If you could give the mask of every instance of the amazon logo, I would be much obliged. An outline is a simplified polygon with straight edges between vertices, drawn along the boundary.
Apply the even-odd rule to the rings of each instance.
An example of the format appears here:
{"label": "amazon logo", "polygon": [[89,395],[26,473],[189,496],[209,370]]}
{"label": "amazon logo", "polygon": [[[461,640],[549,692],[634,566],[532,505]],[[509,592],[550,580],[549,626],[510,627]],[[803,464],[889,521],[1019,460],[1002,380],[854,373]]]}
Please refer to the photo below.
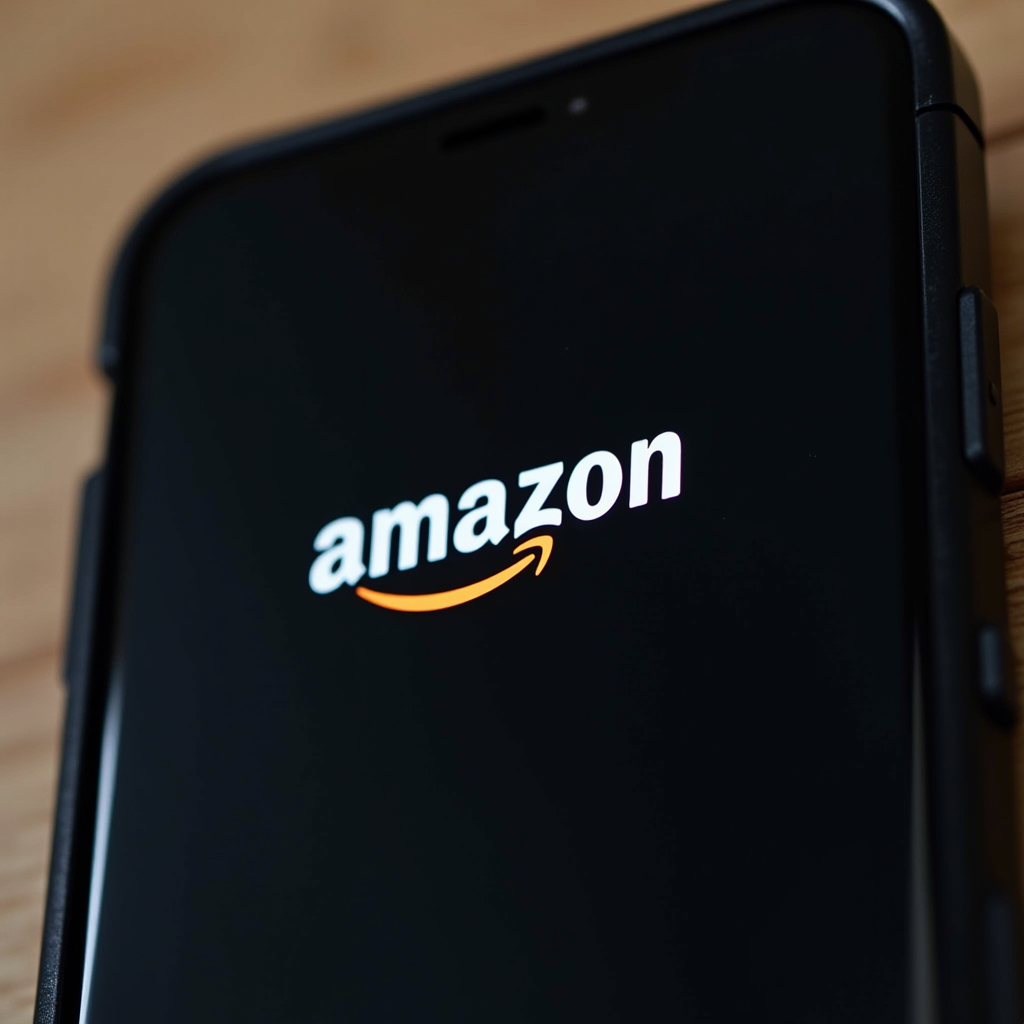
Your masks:
{"label": "amazon logo", "polygon": [[[394,536],[398,532],[396,569],[403,573],[419,565],[423,526],[426,521],[426,562],[438,562],[448,557],[451,507],[447,496],[432,493],[417,503],[408,500],[372,513],[367,564],[366,527],[360,518],[348,516],[330,521],[317,533],[312,546],[317,553],[309,572],[309,586],[316,594],[328,594],[344,586],[352,587],[356,596],[382,608],[404,612],[438,611],[474,600],[506,584],[532,565],[538,577],[551,557],[554,540],[550,533],[534,535],[514,547],[512,556],[524,555],[498,573],[454,589],[432,593],[393,593],[360,584],[364,577],[374,581],[391,573]],[[517,477],[518,488],[528,493],[510,531],[507,523],[508,489],[500,479],[484,479],[465,489],[454,506],[461,514],[451,533],[450,546],[462,554],[472,554],[488,544],[500,545],[511,531],[514,541],[531,531],[562,526],[563,509],[548,503],[566,468],[562,461],[521,471]],[[606,515],[619,500],[624,484],[623,465],[611,451],[600,450],[583,457],[573,468],[566,483],[565,501],[569,514],[585,523]],[[628,502],[630,509],[648,504],[652,460],[657,454],[661,464],[660,500],[677,497],[681,492],[682,451],[679,435],[669,431],[631,443],[629,465]],[[590,486],[591,476],[599,473],[598,487]]]}

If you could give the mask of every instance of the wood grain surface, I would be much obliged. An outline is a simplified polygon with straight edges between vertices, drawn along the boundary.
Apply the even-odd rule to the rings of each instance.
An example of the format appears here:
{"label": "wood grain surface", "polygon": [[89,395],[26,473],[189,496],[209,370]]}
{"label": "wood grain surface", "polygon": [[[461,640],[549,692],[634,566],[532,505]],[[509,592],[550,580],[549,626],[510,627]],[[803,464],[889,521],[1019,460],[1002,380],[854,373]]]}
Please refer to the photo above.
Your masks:
{"label": "wood grain surface", "polygon": [[[324,117],[537,54],[676,11],[685,5],[667,0],[249,0],[178,0],[174,3],[82,0],[72,6],[5,0],[0,6],[0,1024],[26,1024],[31,1019],[63,698],[57,674],[67,601],[77,496],[82,475],[99,460],[108,393],[90,365],[105,274],[118,239],[143,202],[175,172],[206,152],[241,139]],[[1001,315],[1009,474],[1005,508],[1011,613],[1018,649],[1024,654],[1024,59],[1023,0],[944,0],[939,4],[979,75],[986,112],[996,303]]]}

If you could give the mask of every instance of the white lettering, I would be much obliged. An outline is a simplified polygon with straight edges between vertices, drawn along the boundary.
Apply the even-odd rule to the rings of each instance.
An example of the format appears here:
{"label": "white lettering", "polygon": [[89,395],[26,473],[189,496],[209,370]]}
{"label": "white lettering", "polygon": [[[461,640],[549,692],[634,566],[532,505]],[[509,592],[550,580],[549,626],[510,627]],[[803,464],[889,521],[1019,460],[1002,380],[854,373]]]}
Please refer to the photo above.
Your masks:
{"label": "white lettering", "polygon": [[[457,504],[459,510],[471,510],[458,521],[453,534],[453,544],[456,550],[462,553],[470,553],[478,550],[488,542],[495,545],[499,544],[509,532],[505,519],[507,495],[505,485],[497,479],[487,479],[474,484],[463,493]],[[477,525],[484,523],[483,529],[477,532]]]}
{"label": "white lettering", "polygon": [[362,559],[365,534],[364,524],[357,518],[346,517],[334,520],[322,528],[312,544],[315,550],[322,552],[314,561],[309,572],[309,584],[314,593],[327,594],[346,584],[354,586],[367,570]]}
{"label": "white lettering", "polygon": [[[597,451],[581,459],[572,472],[569,479],[566,492],[567,502],[570,511],[578,519],[587,521],[596,519],[607,513],[616,501],[621,490],[623,476],[621,464],[613,453],[606,451]],[[602,472],[602,484],[600,496],[594,506],[589,503],[587,493],[587,484],[591,471],[596,468]]]}
{"label": "white lettering", "polygon": [[647,504],[649,497],[649,468],[651,456],[658,451],[662,457],[661,500],[678,496],[681,492],[681,442],[678,434],[671,432],[663,432],[655,437],[649,445],[646,439],[634,442],[631,447],[629,504],[631,508]]}
{"label": "white lettering", "polygon": [[[391,571],[392,547],[397,547],[396,567],[400,572],[417,567],[424,531],[427,562],[438,562],[448,555],[450,512],[449,499],[441,494],[430,494],[418,504],[408,501],[373,512],[367,564],[363,562],[367,547],[366,526],[356,517],[336,518],[321,529],[312,543],[317,554],[308,572],[309,587],[317,594],[328,594],[345,585],[354,586],[366,575],[375,580]],[[508,535],[508,494],[505,482],[490,477],[465,488],[456,505],[461,514],[452,531],[451,542],[457,552],[473,553],[489,545],[500,545]],[[600,449],[584,457],[574,467],[565,485],[567,510],[578,520],[593,521],[607,514],[621,497],[624,479],[623,466],[612,452]],[[644,506],[650,502],[651,466],[655,453],[659,455],[661,500],[681,495],[682,469],[682,445],[679,433],[664,431],[650,441],[643,439],[633,442],[630,449],[629,482],[629,508]],[[519,488],[532,488],[512,526],[515,539],[535,529],[561,526],[563,510],[546,506],[564,473],[563,461],[522,471],[518,476]],[[595,470],[601,471],[599,479],[591,478]]]}
{"label": "white lettering", "polygon": [[449,505],[447,498],[437,493],[424,498],[417,506],[410,501],[403,501],[392,509],[382,509],[373,513],[369,573],[370,578],[379,578],[390,570],[391,538],[395,526],[399,526],[399,539],[397,567],[400,572],[413,568],[418,564],[421,522],[425,518],[429,519],[427,562],[435,562],[446,558]]}
{"label": "white lettering", "polygon": [[533,490],[515,521],[513,530],[514,538],[518,538],[524,533],[538,526],[559,526],[562,521],[562,510],[552,508],[544,508],[544,504],[557,482],[564,472],[564,462],[559,462],[520,472],[518,479],[519,488],[534,486]]}

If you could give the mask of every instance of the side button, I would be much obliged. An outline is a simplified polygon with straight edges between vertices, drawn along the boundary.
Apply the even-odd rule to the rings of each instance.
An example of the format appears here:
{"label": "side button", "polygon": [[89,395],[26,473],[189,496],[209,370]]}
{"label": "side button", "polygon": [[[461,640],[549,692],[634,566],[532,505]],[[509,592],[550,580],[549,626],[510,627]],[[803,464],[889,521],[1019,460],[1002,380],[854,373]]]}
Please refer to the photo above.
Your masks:
{"label": "side button", "polygon": [[82,492],[77,553],[63,670],[64,679],[70,689],[82,682],[87,669],[93,629],[96,586],[99,572],[99,550],[101,533],[103,488],[104,477],[102,469],[93,473],[86,481]]}
{"label": "side button", "polygon": [[977,666],[979,691],[987,711],[1001,726],[1010,727],[1017,721],[1018,711],[1014,675],[1012,671],[1012,662],[1002,630],[997,625],[985,624],[979,628],[977,636]]}
{"label": "side button", "polygon": [[997,494],[1001,491],[1004,477],[1004,460],[998,320],[995,308],[980,288],[972,287],[959,292],[959,305],[964,449],[967,462],[986,485]]}

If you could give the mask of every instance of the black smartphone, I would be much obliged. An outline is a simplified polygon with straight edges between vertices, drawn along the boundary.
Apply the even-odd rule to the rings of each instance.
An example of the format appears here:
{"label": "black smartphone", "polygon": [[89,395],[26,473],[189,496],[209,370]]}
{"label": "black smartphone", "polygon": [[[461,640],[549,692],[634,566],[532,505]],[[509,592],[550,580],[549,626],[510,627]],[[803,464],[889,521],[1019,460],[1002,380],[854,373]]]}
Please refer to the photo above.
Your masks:
{"label": "black smartphone", "polygon": [[1018,1024],[1018,894],[1009,744],[1015,709],[1006,641],[999,502],[1002,468],[997,322],[990,302],[981,124],[972,79],[934,11],[922,1],[739,2],[681,16],[515,69],[230,153],[178,181],[144,215],[115,266],[100,357],[114,388],[107,463],[87,485],[68,663],[69,703],[36,1021],[41,1022],[310,1022],[817,1024]]}

